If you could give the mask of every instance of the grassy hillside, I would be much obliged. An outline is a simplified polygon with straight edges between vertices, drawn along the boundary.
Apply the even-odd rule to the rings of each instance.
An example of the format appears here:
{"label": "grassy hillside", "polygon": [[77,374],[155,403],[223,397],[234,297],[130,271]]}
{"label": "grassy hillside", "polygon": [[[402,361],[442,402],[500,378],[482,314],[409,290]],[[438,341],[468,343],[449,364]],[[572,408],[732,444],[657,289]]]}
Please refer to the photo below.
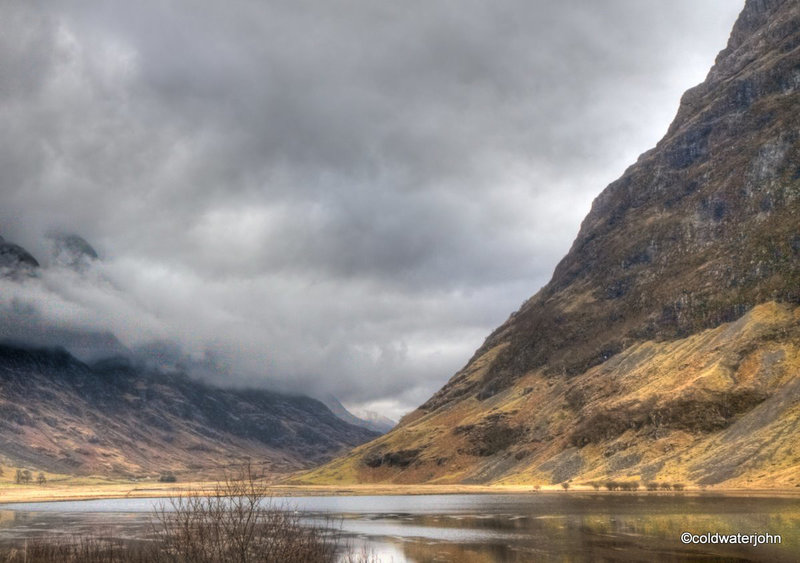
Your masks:
{"label": "grassy hillside", "polygon": [[[302,477],[302,483],[326,484],[353,482],[498,483],[502,484],[580,482],[606,478],[759,487],[792,487],[800,484],[800,369],[800,309],[772,302],[758,306],[738,320],[671,342],[646,341],[629,347],[610,360],[577,377],[544,375],[541,371],[534,371],[486,401],[471,397],[430,413],[415,412],[405,420],[400,428]],[[468,378],[481,379],[492,354],[484,362],[474,362]]]}

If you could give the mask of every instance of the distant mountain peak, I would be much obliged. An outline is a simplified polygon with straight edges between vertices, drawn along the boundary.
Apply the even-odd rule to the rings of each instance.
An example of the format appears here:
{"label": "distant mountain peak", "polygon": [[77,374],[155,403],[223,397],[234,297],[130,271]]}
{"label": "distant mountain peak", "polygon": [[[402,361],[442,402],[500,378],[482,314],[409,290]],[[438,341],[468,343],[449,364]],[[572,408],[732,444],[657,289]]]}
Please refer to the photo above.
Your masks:
{"label": "distant mountain peak", "polygon": [[51,257],[54,263],[63,266],[68,267],[77,271],[83,271],[89,267],[91,263],[99,259],[97,252],[85,239],[75,234],[52,233],[47,236],[50,243],[51,251]]}
{"label": "distant mountain peak", "polygon": [[0,236],[0,277],[16,277],[26,275],[31,275],[40,265],[38,261],[26,250],[22,247],[16,244],[7,241]]}
{"label": "distant mountain peak", "polygon": [[367,424],[370,429],[383,433],[390,431],[393,427],[397,425],[397,422],[375,411],[363,409],[352,410],[356,416]]}
{"label": "distant mountain peak", "polygon": [[347,409],[334,395],[329,393],[318,399],[330,409],[332,413],[342,420],[351,424],[377,432],[384,434],[393,428],[396,424],[396,422],[371,411],[360,411],[357,415]]}

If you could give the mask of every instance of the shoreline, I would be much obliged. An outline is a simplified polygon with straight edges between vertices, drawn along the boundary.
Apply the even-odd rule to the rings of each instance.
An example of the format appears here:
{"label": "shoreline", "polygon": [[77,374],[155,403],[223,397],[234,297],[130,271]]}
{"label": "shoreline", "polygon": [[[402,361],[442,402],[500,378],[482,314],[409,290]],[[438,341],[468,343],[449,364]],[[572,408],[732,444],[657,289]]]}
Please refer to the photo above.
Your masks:
{"label": "shoreline", "polygon": [[[327,485],[299,485],[267,484],[267,495],[274,497],[334,496],[446,495],[459,494],[508,494],[589,495],[595,496],[622,495],[651,496],[713,496],[767,498],[794,498],[800,500],[800,489],[730,488],[700,488],[688,487],[683,491],[649,491],[642,489],[635,491],[619,491],[595,490],[591,488],[575,487],[565,492],[559,485],[542,487],[538,490],[530,485],[411,485],[379,484]],[[32,486],[6,487],[0,489],[0,506],[27,503],[80,501],[134,498],[167,498],[196,492],[213,491],[217,481],[200,481],[177,484],[153,482],[143,483],[118,483],[83,485],[51,485],[36,488]]]}

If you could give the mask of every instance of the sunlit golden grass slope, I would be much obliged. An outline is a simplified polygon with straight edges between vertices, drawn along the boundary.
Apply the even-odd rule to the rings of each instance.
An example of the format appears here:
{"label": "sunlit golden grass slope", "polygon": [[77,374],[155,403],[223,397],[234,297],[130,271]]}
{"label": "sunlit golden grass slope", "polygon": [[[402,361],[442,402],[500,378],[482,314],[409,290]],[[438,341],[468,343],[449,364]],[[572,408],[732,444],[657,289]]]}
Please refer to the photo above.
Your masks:
{"label": "sunlit golden grass slope", "polygon": [[[427,414],[411,413],[398,429],[302,477],[299,481],[316,484],[349,482],[440,483],[473,482],[502,484],[580,482],[612,478],[754,487],[795,487],[800,483],[800,309],[772,302],[756,307],[740,319],[677,341],[638,343],[578,377],[545,376],[535,371],[518,380],[513,386],[483,402],[473,397]],[[487,363],[475,362],[470,377],[479,378]]]}

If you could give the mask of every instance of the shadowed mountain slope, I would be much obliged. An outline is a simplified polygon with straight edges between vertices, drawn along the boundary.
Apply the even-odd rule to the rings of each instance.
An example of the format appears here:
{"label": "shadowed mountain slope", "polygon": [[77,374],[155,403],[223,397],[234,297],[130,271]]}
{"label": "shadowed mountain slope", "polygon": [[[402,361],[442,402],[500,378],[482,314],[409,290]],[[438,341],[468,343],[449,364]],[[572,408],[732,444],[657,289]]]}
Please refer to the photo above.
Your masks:
{"label": "shadowed mountain slope", "polygon": [[58,473],[128,476],[151,475],[168,470],[193,478],[218,475],[223,468],[248,460],[267,472],[289,471],[330,459],[333,455],[377,436],[375,432],[343,422],[320,402],[306,397],[285,395],[262,390],[235,390],[210,387],[180,374],[157,373],[135,367],[123,358],[87,365],[62,350],[28,349],[0,345],[0,453],[6,465],[32,467]]}

